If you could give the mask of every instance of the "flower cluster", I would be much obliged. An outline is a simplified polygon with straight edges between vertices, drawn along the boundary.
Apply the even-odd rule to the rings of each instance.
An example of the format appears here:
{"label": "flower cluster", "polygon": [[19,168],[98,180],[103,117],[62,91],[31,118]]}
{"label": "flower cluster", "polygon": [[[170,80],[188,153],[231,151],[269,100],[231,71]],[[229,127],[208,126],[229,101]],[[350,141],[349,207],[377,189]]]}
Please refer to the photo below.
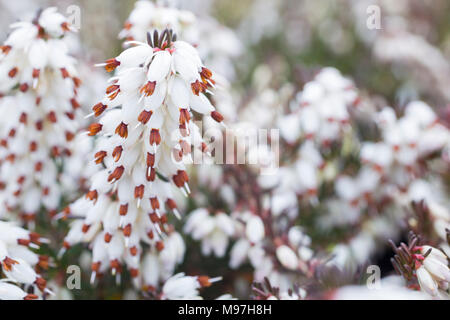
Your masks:
{"label": "flower cluster", "polygon": [[55,7],[40,12],[32,22],[19,22],[12,25],[13,31],[1,47],[0,62],[0,74],[1,114],[2,124],[0,133],[1,137],[0,156],[1,160],[0,175],[1,186],[0,195],[3,210],[17,213],[26,221],[32,221],[42,205],[49,213],[56,213],[64,190],[60,187],[58,174],[64,158],[70,156],[70,150],[67,145],[75,136],[78,125],[77,121],[79,104],[77,98],[77,92],[80,82],[74,65],[75,61],[68,53],[68,49],[63,37],[71,28],[66,18],[57,12]]}
{"label": "flower cluster", "polygon": [[211,286],[213,283],[221,280],[221,278],[210,278],[206,276],[187,276],[183,273],[179,273],[166,280],[158,297],[158,298],[162,300],[201,300],[202,298],[199,294],[199,289]]}
{"label": "flower cluster", "polygon": [[[172,30],[165,29],[160,35],[157,31],[147,37],[148,43],[132,42],[134,46],[122,52],[118,57],[107,60],[103,65],[107,71],[116,70],[116,75],[110,79],[111,85],[107,88],[105,98],[93,107],[94,115],[101,118],[99,122],[90,124],[88,135],[97,136],[94,161],[101,167],[92,177],[89,190],[84,197],[77,200],[63,211],[65,216],[83,218],[74,222],[64,242],[65,249],[76,243],[83,241],[93,243],[92,281],[99,274],[111,268],[112,272],[120,274],[124,263],[139,285],[140,258],[145,247],[150,247],[151,252],[159,251],[159,259],[165,250],[166,236],[172,232],[167,213],[171,212],[179,217],[174,194],[175,187],[186,195],[190,192],[185,164],[192,161],[191,152],[205,152],[207,148],[201,137],[200,131],[193,120],[194,114],[209,115],[219,123],[224,119],[213,107],[205,93],[214,87],[212,72],[203,65],[195,49],[186,42],[177,40]],[[184,243],[180,239],[174,246],[175,256],[172,263],[181,262]],[[148,257],[144,262],[155,265],[154,258]],[[145,270],[156,274],[157,270]],[[150,286],[155,281],[147,281]]]}

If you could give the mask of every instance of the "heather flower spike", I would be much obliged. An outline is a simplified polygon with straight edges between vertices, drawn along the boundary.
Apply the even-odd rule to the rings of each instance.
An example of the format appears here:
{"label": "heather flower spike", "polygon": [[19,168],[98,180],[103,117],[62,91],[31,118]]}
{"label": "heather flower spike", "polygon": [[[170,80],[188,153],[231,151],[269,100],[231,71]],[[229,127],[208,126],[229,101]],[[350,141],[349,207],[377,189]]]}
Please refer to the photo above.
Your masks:
{"label": "heather flower spike", "polygon": [[185,42],[178,40],[172,30],[167,29],[160,33],[156,30],[148,36],[148,43],[130,42],[133,46],[100,65],[110,72],[115,71],[103,99],[93,107],[94,115],[101,118],[89,126],[88,135],[97,136],[94,161],[99,165],[99,171],[91,177],[90,188],[84,197],[77,200],[64,210],[63,215],[84,218],[74,222],[64,242],[65,249],[80,241],[90,242],[93,247],[92,281],[109,267],[114,274],[120,274],[124,263],[133,273],[135,284],[139,285],[140,258],[144,249],[149,246],[159,252],[164,249],[165,240],[172,230],[168,221],[168,213],[172,212],[175,216],[180,217],[173,191],[177,188],[185,195],[190,193],[185,163],[192,162],[191,152],[207,152],[199,129],[193,121],[194,113],[210,116],[220,123],[221,117],[204,93],[214,88],[213,74],[202,63],[194,47]]}
{"label": "heather flower spike", "polygon": [[80,83],[75,66],[75,59],[69,55],[64,36],[71,28],[66,18],[53,8],[49,8],[40,12],[32,22],[19,22],[12,25],[13,30],[1,48],[0,61],[0,98],[2,125],[0,131],[0,185],[0,201],[4,210],[18,214],[26,221],[32,221],[42,205],[51,214],[56,213],[64,191],[59,182],[58,169],[64,159],[70,155],[68,144],[74,137],[78,126],[80,104],[77,99],[77,93]]}

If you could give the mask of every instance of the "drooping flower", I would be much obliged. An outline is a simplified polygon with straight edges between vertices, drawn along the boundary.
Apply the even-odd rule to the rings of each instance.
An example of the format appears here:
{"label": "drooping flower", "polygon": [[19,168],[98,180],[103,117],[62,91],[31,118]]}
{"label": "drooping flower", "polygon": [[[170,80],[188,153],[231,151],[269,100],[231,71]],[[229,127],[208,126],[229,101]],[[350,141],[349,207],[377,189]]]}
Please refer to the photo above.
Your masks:
{"label": "drooping flower", "polygon": [[166,281],[162,289],[161,299],[166,300],[198,300],[203,298],[199,294],[199,289],[210,286],[215,282],[222,280],[220,277],[216,278],[210,278],[206,276],[186,276],[183,272],[175,275]]}
{"label": "drooping flower", "polygon": [[218,122],[222,122],[222,115],[216,111],[206,95],[215,87],[212,72],[203,65],[195,49],[186,42],[178,41],[172,31],[166,29],[160,34],[156,31],[147,38],[148,43],[132,42],[132,47],[101,65],[108,71],[116,70],[116,75],[111,78],[104,99],[93,107],[93,114],[101,119],[90,125],[88,135],[97,136],[94,161],[101,167],[90,179],[90,187],[85,197],[79,199],[65,209],[64,216],[84,218],[73,223],[64,243],[66,249],[78,242],[84,241],[93,243],[93,281],[97,274],[110,268],[113,273],[120,274],[123,264],[133,271],[132,276],[138,278],[142,251],[149,246],[159,251],[164,250],[164,239],[171,228],[168,222],[168,211],[179,216],[173,192],[178,188],[184,195],[190,192],[185,164],[192,162],[191,152],[207,152],[206,144],[202,140],[200,130],[194,122],[194,114],[209,116]]}

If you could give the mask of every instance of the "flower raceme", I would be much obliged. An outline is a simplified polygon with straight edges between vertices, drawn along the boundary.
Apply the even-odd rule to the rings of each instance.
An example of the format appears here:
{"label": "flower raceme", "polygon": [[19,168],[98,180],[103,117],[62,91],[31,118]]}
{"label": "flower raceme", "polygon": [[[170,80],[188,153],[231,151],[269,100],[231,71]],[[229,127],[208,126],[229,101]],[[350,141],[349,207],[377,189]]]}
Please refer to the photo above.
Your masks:
{"label": "flower raceme", "polygon": [[57,12],[55,8],[48,8],[37,15],[33,22],[19,22],[12,25],[13,30],[1,48],[0,55],[0,97],[2,125],[0,131],[0,185],[0,201],[7,211],[18,212],[27,221],[33,219],[42,204],[47,211],[55,213],[64,192],[58,183],[58,160],[70,155],[67,143],[72,140],[76,133],[79,108],[77,93],[80,83],[74,64],[74,59],[69,55],[64,36],[71,29],[66,18]]}
{"label": "flower raceme", "polygon": [[171,230],[166,212],[171,211],[179,217],[172,190],[177,187],[186,195],[190,192],[185,164],[189,162],[193,148],[206,153],[207,148],[201,137],[199,128],[193,122],[193,112],[203,115],[209,115],[219,123],[224,118],[216,111],[205,94],[214,88],[213,74],[202,63],[195,49],[185,42],[176,40],[176,34],[166,29],[160,35],[156,30],[152,35],[148,34],[148,43],[132,42],[132,47],[123,51],[120,55],[101,64],[108,71],[116,71],[115,76],[111,78],[104,99],[93,107],[93,115],[101,117],[99,122],[91,124],[88,131],[89,136],[98,136],[94,161],[103,167],[92,177],[89,192],[64,210],[64,215],[82,217],[85,221],[76,221],[66,238],[64,246],[68,248],[74,243],[82,241],[93,241],[93,274],[107,270],[109,264],[113,272],[120,272],[120,265],[125,261],[129,268],[134,270],[133,275],[137,279],[142,242],[155,247],[160,251],[164,248],[165,233]]}

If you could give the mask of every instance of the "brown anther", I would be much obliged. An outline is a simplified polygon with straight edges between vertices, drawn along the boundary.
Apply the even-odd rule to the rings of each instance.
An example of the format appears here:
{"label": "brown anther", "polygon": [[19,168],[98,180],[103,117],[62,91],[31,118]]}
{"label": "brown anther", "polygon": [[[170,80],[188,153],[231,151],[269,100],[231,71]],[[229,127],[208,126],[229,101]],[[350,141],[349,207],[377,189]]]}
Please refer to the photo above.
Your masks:
{"label": "brown anther", "polygon": [[51,148],[51,152],[54,157],[57,157],[61,155],[60,148],[58,146],[54,146]]}
{"label": "brown anther", "polygon": [[159,219],[156,213],[152,212],[154,213],[150,213],[149,216],[150,219],[152,223],[156,223],[159,222]]}
{"label": "brown anther", "polygon": [[12,266],[16,264],[19,264],[19,262],[15,260],[8,257],[4,257],[6,258],[2,261],[2,263],[4,270],[9,271],[13,270],[12,269]]}
{"label": "brown anther", "polygon": [[149,239],[153,239],[154,238],[154,234],[152,230],[150,230],[147,234],[147,235]]}
{"label": "brown anther", "polygon": [[39,256],[38,266],[43,269],[46,270],[48,270],[49,266],[49,261],[48,256]]}
{"label": "brown anther", "polygon": [[168,217],[165,213],[164,215],[162,215],[160,220],[162,224],[166,224],[168,221]]}
{"label": "brown anther", "polygon": [[198,283],[202,286],[200,287],[207,287],[211,286],[210,278],[207,276],[198,276],[197,281],[198,279]]}
{"label": "brown anther", "polygon": [[142,199],[144,194],[144,185],[141,184],[141,185],[135,187],[134,193],[134,197],[137,199],[138,198]]}
{"label": "brown anther", "polygon": [[132,256],[136,256],[138,252],[138,250],[136,246],[134,246],[130,248],[130,253]]}
{"label": "brown anther", "polygon": [[47,114],[47,118],[50,122],[54,123],[58,122],[57,121],[56,115],[54,111],[52,111]]}
{"label": "brown anther", "polygon": [[42,162],[39,161],[35,163],[35,167],[34,168],[36,172],[40,172],[41,171],[43,166]]}
{"label": "brown anther", "polygon": [[18,239],[17,242],[19,245],[28,246],[29,246],[29,245],[31,241],[28,239]]}
{"label": "brown anther", "polygon": [[204,152],[204,153],[208,151],[208,148],[206,143],[204,142],[202,142],[201,145],[201,151]]}
{"label": "brown anther", "polygon": [[70,112],[66,112],[65,114],[67,117],[68,118],[71,120],[74,120],[75,116],[74,113]]}
{"label": "brown anther", "polygon": [[174,175],[173,176],[173,181],[176,186],[180,188],[184,186],[184,183],[181,178],[178,174]]}
{"label": "brown anther", "polygon": [[36,278],[36,279],[34,283],[36,284],[40,291],[44,291],[46,287],[47,283],[46,280],[41,277],[40,277]]}
{"label": "brown anther", "polygon": [[219,122],[219,123],[223,121],[224,117],[220,113],[216,111],[212,111],[211,113],[211,117],[217,122]]}
{"label": "brown anther", "polygon": [[103,159],[107,156],[107,152],[105,151],[100,151],[96,153],[94,157],[95,157],[95,163],[98,164],[102,163]]}
{"label": "brown anther", "polygon": [[120,273],[121,271],[121,267],[120,263],[117,259],[113,259],[115,260],[110,261],[110,267]]}
{"label": "brown anther", "polygon": [[24,111],[23,114],[22,112],[19,118],[19,122],[25,124],[27,123],[27,115]]}
{"label": "brown anther", "polygon": [[193,83],[191,83],[191,88],[193,93],[198,96],[199,94],[205,90],[206,90],[207,85],[202,82],[201,82],[198,80],[197,80]]}
{"label": "brown anther", "polygon": [[120,91],[121,90],[118,90],[116,91],[108,97],[110,100],[114,100]]}
{"label": "brown anther", "polygon": [[101,266],[101,262],[100,261],[98,262],[93,262],[91,265],[91,270],[94,272],[99,272]]}
{"label": "brown anther", "polygon": [[156,176],[156,170],[153,168],[150,169],[150,174],[148,174],[148,170],[147,169],[146,177],[147,181],[151,182],[155,180]]}
{"label": "brown anther", "polygon": [[81,87],[80,86],[82,83],[81,79],[80,79],[77,77],[73,77],[72,80],[74,84],[75,88]]}
{"label": "brown anther", "polygon": [[110,94],[120,89],[120,86],[118,85],[112,85],[108,86],[106,90],[106,94]]}
{"label": "brown anther", "polygon": [[90,190],[90,191],[86,193],[86,198],[92,201],[96,201],[98,197],[98,193],[97,190]]}
{"label": "brown anther", "polygon": [[61,22],[61,27],[63,31],[67,32],[70,31],[70,27],[68,22],[63,22],[62,24]]}
{"label": "brown anther", "polygon": [[6,156],[5,159],[5,160],[9,162],[14,163],[16,157],[15,154],[10,154]]}
{"label": "brown anther", "polygon": [[65,133],[66,141],[68,141],[68,142],[72,141],[75,136],[75,134],[71,132],[67,131]]}
{"label": "brown anther", "polygon": [[49,187],[44,187],[42,191],[42,195],[44,196],[48,196],[50,191]]}
{"label": "brown anther", "polygon": [[123,122],[122,122],[116,127],[115,132],[117,134],[121,137],[123,138],[127,138],[128,136],[128,125]]}
{"label": "brown anther", "polygon": [[128,225],[127,224],[123,230],[123,233],[125,237],[130,237],[132,230],[132,226],[133,225],[129,224]]}
{"label": "brown anther", "polygon": [[26,83],[22,83],[19,88],[19,89],[21,92],[25,92],[29,89],[29,85]]}
{"label": "brown anther", "polygon": [[133,26],[131,22],[127,21],[124,23],[124,29],[126,30],[130,30],[132,26]]}
{"label": "brown anther", "polygon": [[150,197],[150,202],[151,206],[153,209],[154,210],[159,209],[160,207],[158,199],[155,197],[151,198]]}
{"label": "brown anther", "polygon": [[92,225],[84,224],[83,224],[82,228],[82,232],[85,233],[87,233],[89,230],[91,226]]}
{"label": "brown anther", "polygon": [[20,185],[24,183],[26,178],[26,177],[22,175],[23,176],[21,176],[17,179],[17,183]]}
{"label": "brown anther", "polygon": [[169,209],[172,210],[177,208],[176,202],[172,199],[168,198],[170,199],[167,199],[166,204]]}
{"label": "brown anther", "polygon": [[130,276],[133,278],[135,278],[139,276],[139,270],[135,268],[130,268]]}
{"label": "brown anther", "polygon": [[172,150],[173,156],[176,162],[180,162],[182,160],[183,156],[183,152],[180,150],[174,149]]}
{"label": "brown anther", "polygon": [[73,97],[70,101],[73,109],[77,109],[80,108],[80,105],[78,101],[74,98]]}
{"label": "brown anther", "polygon": [[63,211],[64,216],[63,219],[65,219],[70,215],[71,211],[70,207],[68,206],[64,208]]}
{"label": "brown anther", "polygon": [[110,182],[114,180],[119,180],[121,177],[124,171],[124,167],[122,166],[118,166],[120,167],[116,167],[112,173],[108,176],[108,182]]}
{"label": "brown anther", "polygon": [[207,79],[211,78],[212,76],[212,72],[208,68],[202,67],[202,69],[200,73],[201,76]]}
{"label": "brown anther", "polygon": [[41,235],[35,232],[30,232],[29,237],[30,241],[35,244],[40,245],[41,243]]}
{"label": "brown anther", "polygon": [[185,140],[181,140],[180,143],[180,145],[182,149],[183,154],[187,155],[188,154],[191,152],[191,147],[190,143]]}
{"label": "brown anther", "polygon": [[156,84],[156,82],[154,81],[148,81],[145,85],[141,87],[140,92],[142,94],[146,93],[145,94],[146,97],[151,96],[154,92]]}
{"label": "brown anther", "polygon": [[105,233],[104,237],[104,241],[107,243],[109,243],[111,241],[112,237],[113,236],[109,233]]}
{"label": "brown anther", "polygon": [[37,98],[36,96],[35,102],[36,106],[39,106],[41,101],[41,97],[39,95]]}
{"label": "brown anther", "polygon": [[189,122],[190,118],[190,114],[188,110],[186,109],[180,108],[179,111],[180,109],[179,123],[182,124]]}
{"label": "brown anther", "polygon": [[69,242],[65,241],[63,241],[63,246],[65,249],[69,249],[71,246]]}
{"label": "brown anther", "polygon": [[100,116],[104,111],[107,107],[108,106],[101,103],[98,103],[92,107],[92,111],[93,110],[96,117]]}
{"label": "brown anther", "polygon": [[69,74],[66,68],[62,68],[60,69],[62,77],[65,78],[69,77]]}
{"label": "brown anther", "polygon": [[189,182],[189,177],[186,171],[182,170],[180,170],[178,171],[182,178],[184,182]]}
{"label": "brown anther", "polygon": [[154,167],[155,161],[155,155],[150,153],[147,153],[147,158],[146,162],[148,167]]}
{"label": "brown anther", "polygon": [[15,77],[18,72],[18,68],[16,67],[12,68],[8,73],[8,76],[11,78]]}
{"label": "brown anther", "polygon": [[150,134],[150,138],[149,139],[150,145],[155,145],[153,144],[159,145],[161,142],[161,137],[158,129],[152,129]]}
{"label": "brown anther", "polygon": [[32,141],[31,143],[30,141],[29,147],[29,151],[31,152],[35,152],[37,149],[38,145],[36,141]]}
{"label": "brown anther", "polygon": [[107,72],[111,72],[115,70],[120,64],[121,63],[114,58],[112,58],[107,60],[106,61],[105,69]]}
{"label": "brown anther", "polygon": [[119,213],[121,216],[125,216],[127,214],[128,210],[128,204],[121,204],[119,208]]}
{"label": "brown anther", "polygon": [[0,50],[1,50],[3,54],[7,55],[10,51],[12,48],[11,46],[7,45],[2,45],[1,47],[0,45]]}
{"label": "brown anther", "polygon": [[123,150],[123,147],[119,145],[115,147],[112,153],[112,155],[116,163],[120,158]]}
{"label": "brown anther", "polygon": [[87,134],[90,136],[94,136],[99,132],[102,130],[103,125],[99,123],[91,123],[88,129],[89,133]]}
{"label": "brown anther", "polygon": [[32,77],[34,78],[38,78],[40,74],[40,69],[33,69],[32,73]]}
{"label": "brown anther", "polygon": [[43,122],[41,121],[37,121],[35,124],[36,130],[41,131],[43,128]]}
{"label": "brown anther", "polygon": [[157,250],[160,252],[164,249],[164,243],[161,241],[157,241],[155,245]]}
{"label": "brown anther", "polygon": [[144,110],[139,114],[138,119],[138,121],[145,125],[150,119],[152,115],[153,112],[152,111],[148,111]]}

